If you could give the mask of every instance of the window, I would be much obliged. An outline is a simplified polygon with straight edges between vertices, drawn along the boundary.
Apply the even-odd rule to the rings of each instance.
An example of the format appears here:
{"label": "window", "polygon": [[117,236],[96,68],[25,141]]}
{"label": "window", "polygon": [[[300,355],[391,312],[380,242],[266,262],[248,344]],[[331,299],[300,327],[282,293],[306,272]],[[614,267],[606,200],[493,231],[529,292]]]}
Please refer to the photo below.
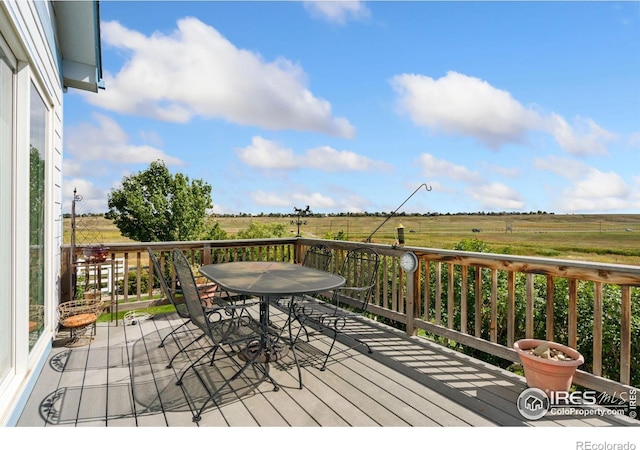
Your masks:
{"label": "window", "polygon": [[[12,366],[13,332],[13,316],[11,294],[11,250],[12,246],[11,223],[12,150],[13,132],[13,105],[14,77],[6,55],[2,50],[2,45],[0,45],[0,280],[3,280],[0,284],[0,382],[4,379]],[[0,37],[0,44],[4,43]]]}
{"label": "window", "polygon": [[44,309],[45,239],[45,184],[46,180],[45,171],[46,139],[46,106],[34,85],[32,83],[30,95],[30,143],[29,147],[30,157],[30,189],[29,208],[30,229],[29,281],[29,348],[31,349],[44,329]]}

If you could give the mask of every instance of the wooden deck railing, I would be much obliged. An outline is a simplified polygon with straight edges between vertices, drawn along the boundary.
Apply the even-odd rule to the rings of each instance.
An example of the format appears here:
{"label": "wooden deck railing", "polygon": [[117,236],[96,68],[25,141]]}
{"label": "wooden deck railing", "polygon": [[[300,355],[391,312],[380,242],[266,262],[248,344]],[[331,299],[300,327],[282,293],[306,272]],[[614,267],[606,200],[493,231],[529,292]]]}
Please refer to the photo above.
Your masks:
{"label": "wooden deck railing", "polygon": [[[424,333],[449,345],[462,345],[469,351],[492,355],[498,361],[519,361],[512,344],[520,338],[535,338],[553,340],[578,349],[585,357],[585,362],[574,378],[576,384],[623,398],[633,386],[639,386],[640,321],[640,266],[621,265],[411,247],[394,247],[387,245],[299,238],[216,241],[109,244],[111,257],[123,262],[125,277],[120,281],[118,297],[120,309],[139,308],[148,303],[153,290],[153,271],[149,269],[147,246],[160,253],[162,265],[172,249],[177,247],[184,251],[195,265],[243,260],[300,261],[306,248],[318,242],[328,245],[334,253],[331,270],[336,271],[338,263],[349,249],[364,245],[374,247],[382,256],[381,268],[370,310],[379,319],[405,330],[409,334]],[[69,246],[64,246],[62,254],[61,299],[70,299],[72,266]],[[406,274],[399,267],[398,258],[404,251],[412,251],[419,257],[420,267],[414,274]],[[81,258],[81,246],[76,249]]]}

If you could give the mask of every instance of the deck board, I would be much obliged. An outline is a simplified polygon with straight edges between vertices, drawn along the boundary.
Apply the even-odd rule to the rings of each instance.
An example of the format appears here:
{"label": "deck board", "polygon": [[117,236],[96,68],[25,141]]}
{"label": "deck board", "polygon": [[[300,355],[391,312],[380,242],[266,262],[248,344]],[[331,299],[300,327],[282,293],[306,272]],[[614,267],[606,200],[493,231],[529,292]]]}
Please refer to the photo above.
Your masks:
{"label": "deck board", "polygon": [[[61,333],[25,407],[17,425],[21,427],[43,426],[52,427],[96,426],[139,427],[373,427],[480,427],[503,426],[550,427],[607,427],[640,424],[627,418],[603,417],[547,417],[534,421],[524,419],[517,410],[516,399],[526,386],[522,377],[431,342],[367,320],[357,325],[358,335],[370,344],[374,352],[367,354],[362,346],[351,348],[352,342],[342,341],[337,344],[342,352],[329,360],[326,370],[319,371],[322,361],[320,352],[330,344],[325,336],[297,346],[302,368],[303,389],[298,389],[298,378],[291,351],[279,361],[268,365],[269,373],[281,388],[276,390],[260,371],[251,366],[238,380],[223,388],[217,405],[209,402],[198,424],[192,421],[193,415],[209,397],[205,386],[221,386],[235,369],[230,359],[218,360],[213,367],[205,365],[187,371],[182,386],[176,385],[177,379],[191,362],[205,351],[199,342],[177,356],[172,367],[166,367],[179,348],[193,339],[195,330],[188,328],[167,338],[163,347],[159,346],[161,340],[183,320],[173,314],[140,321],[134,324],[99,323],[96,336],[89,345],[68,348],[64,346],[67,337]],[[271,319],[282,322],[283,314],[274,313]]]}

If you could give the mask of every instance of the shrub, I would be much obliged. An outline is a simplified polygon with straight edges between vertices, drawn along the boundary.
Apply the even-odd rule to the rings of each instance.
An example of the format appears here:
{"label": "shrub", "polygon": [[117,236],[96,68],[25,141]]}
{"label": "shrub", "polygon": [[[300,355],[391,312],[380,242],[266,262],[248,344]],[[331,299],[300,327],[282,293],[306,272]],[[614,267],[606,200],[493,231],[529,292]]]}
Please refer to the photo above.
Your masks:
{"label": "shrub", "polygon": [[[137,285],[138,281],[136,271],[130,271],[127,275],[127,295],[137,295],[138,291]],[[145,271],[141,271],[140,276],[140,293],[144,293],[149,291],[149,274]],[[124,295],[124,279],[118,281],[118,286],[117,290],[119,295]]]}

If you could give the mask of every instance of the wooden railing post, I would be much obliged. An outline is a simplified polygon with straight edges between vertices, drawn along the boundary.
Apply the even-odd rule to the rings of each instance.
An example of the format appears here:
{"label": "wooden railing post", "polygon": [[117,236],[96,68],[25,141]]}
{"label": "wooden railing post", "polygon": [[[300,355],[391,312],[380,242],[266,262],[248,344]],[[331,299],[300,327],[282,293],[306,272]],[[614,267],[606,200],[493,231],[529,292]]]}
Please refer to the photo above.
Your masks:
{"label": "wooden railing post", "polygon": [[202,265],[207,265],[212,263],[211,251],[211,247],[209,243],[205,243],[203,250],[202,261]]}
{"label": "wooden railing post", "polygon": [[61,250],[60,284],[60,302],[72,300],[74,288],[73,287],[73,266],[71,260],[71,247],[63,247]]}
{"label": "wooden railing post", "polygon": [[303,259],[302,254],[302,245],[300,241],[296,241],[294,245],[294,260],[296,264],[301,264]]}
{"label": "wooden railing post", "polygon": [[420,314],[418,310],[420,293],[418,288],[419,284],[420,271],[417,270],[412,273],[407,273],[406,298],[406,333],[411,336],[415,335],[417,330],[414,323],[414,318]]}

